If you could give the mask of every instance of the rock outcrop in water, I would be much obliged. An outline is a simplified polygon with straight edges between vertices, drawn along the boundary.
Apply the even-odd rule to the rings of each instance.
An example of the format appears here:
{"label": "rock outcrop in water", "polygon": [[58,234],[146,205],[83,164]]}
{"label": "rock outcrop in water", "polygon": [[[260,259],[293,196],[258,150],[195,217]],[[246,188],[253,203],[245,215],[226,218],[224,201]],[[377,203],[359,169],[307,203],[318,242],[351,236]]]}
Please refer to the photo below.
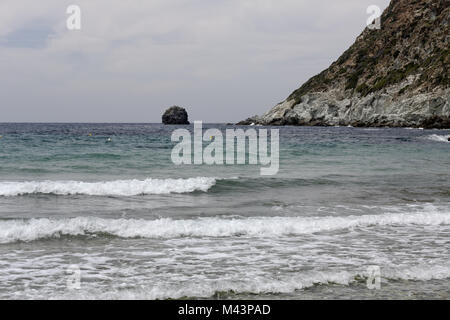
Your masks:
{"label": "rock outcrop in water", "polygon": [[172,125],[177,124],[181,125],[185,124],[189,124],[187,111],[183,108],[178,106],[172,106],[166,110],[162,117],[162,120],[163,124],[168,124]]}
{"label": "rock outcrop in water", "polygon": [[285,100],[263,115],[250,118],[239,123],[245,125],[253,123],[267,125],[368,126],[376,126],[442,128],[450,128],[450,59],[449,40],[450,4],[449,0],[393,0],[381,16],[381,30],[366,28],[351,47],[335,62],[327,69],[310,79]]}

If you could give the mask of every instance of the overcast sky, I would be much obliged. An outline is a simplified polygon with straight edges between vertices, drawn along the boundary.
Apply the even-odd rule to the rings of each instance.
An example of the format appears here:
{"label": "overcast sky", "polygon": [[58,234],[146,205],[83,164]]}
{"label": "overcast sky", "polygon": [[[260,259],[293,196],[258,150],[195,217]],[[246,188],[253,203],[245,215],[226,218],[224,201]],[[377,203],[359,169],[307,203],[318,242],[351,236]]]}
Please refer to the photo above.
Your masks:
{"label": "overcast sky", "polygon": [[[235,122],[256,114],[262,114],[286,97],[306,80],[329,66],[351,44],[364,28],[368,17],[366,10],[369,5],[377,5],[384,11],[390,0],[115,0],[0,0],[0,122],[160,122],[163,111],[173,104],[187,108],[190,120],[202,120],[206,122]],[[66,28],[66,8],[74,3],[81,8],[81,31],[71,31]]]}

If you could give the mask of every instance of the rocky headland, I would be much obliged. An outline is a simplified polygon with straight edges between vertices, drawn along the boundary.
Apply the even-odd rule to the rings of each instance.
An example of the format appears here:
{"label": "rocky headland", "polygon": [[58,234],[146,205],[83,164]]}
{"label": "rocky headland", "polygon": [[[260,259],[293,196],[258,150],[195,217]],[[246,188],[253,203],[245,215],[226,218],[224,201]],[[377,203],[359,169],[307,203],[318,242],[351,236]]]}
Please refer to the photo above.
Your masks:
{"label": "rocky headland", "polygon": [[238,124],[333,126],[379,127],[405,127],[450,128],[450,82],[449,78],[450,60],[449,40],[450,0],[393,0],[381,16],[381,30],[366,28],[351,47],[346,51],[327,69],[310,79],[285,100],[261,116],[254,116]]}

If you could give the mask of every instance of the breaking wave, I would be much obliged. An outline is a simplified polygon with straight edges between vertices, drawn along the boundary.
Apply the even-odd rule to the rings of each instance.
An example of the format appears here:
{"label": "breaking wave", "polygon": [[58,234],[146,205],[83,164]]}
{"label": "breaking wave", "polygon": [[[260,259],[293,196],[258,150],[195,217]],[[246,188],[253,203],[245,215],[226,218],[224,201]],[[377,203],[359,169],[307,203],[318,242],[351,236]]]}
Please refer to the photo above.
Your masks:
{"label": "breaking wave", "polygon": [[[317,271],[304,272],[294,275],[275,278],[271,277],[257,276],[250,279],[236,279],[208,281],[190,281],[189,284],[184,283],[144,286],[138,288],[123,290],[102,290],[94,287],[78,292],[70,292],[64,295],[55,296],[56,299],[108,299],[175,299],[195,297],[204,298],[241,294],[287,294],[312,287],[316,285],[338,285],[345,286],[356,284],[366,286],[366,281],[370,276],[367,270],[353,271],[336,271],[321,272]],[[385,267],[381,268],[381,282],[393,280],[411,280],[416,281],[439,280],[450,278],[450,267],[446,265],[423,265],[399,268]]]}
{"label": "breaking wave", "polygon": [[448,140],[450,137],[450,135],[441,135],[433,134],[426,137],[426,138],[433,141],[440,142],[444,142],[449,143],[450,141]]}
{"label": "breaking wave", "polygon": [[74,195],[107,196],[129,196],[153,194],[188,193],[196,191],[206,191],[216,184],[216,179],[207,177],[195,177],[197,178],[179,179],[156,179],[134,180],[122,180],[98,182],[66,181],[36,181],[14,182],[0,182],[0,196],[15,196],[35,194]]}
{"label": "breaking wave", "polygon": [[446,212],[427,212],[425,213],[392,213],[388,214],[338,217],[261,217],[232,219],[228,218],[203,218],[180,220],[165,218],[154,220],[132,219],[106,219],[94,217],[80,217],[64,219],[50,219],[44,218],[25,220],[14,219],[0,221],[0,243],[9,243],[19,241],[31,241],[49,238],[57,238],[63,236],[99,236],[106,235],[124,238],[144,238],[167,239],[185,237],[223,237],[240,236],[263,237],[275,237],[291,235],[298,235],[374,226],[403,226],[418,225],[425,226],[450,225],[450,214]]}

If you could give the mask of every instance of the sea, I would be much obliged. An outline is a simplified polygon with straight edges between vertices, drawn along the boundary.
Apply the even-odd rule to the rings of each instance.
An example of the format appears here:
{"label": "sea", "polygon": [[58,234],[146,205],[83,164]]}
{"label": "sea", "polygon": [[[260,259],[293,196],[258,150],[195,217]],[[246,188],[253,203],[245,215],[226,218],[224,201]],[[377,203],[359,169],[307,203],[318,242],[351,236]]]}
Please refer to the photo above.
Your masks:
{"label": "sea", "polygon": [[[194,126],[167,126],[156,124],[0,123],[0,299],[450,299],[450,134],[450,130],[427,130],[408,128],[296,127],[250,127],[257,131],[261,129],[279,129],[279,172],[272,176],[261,176],[259,164],[174,165],[170,154],[176,143],[170,140],[173,130],[183,128],[192,131]],[[222,131],[235,127],[222,124],[203,124],[204,129],[216,128]]]}

